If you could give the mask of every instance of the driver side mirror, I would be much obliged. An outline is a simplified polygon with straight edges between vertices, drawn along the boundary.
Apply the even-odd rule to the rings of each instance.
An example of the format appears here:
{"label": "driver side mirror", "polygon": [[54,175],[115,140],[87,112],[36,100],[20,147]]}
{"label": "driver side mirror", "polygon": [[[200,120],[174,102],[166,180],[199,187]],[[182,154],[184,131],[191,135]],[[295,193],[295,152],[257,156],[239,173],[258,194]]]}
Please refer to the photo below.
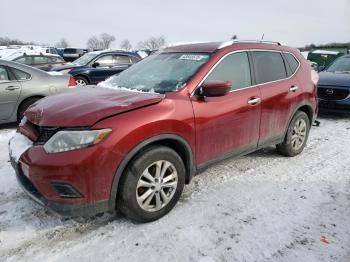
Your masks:
{"label": "driver side mirror", "polygon": [[228,81],[210,81],[202,84],[199,90],[199,96],[204,97],[214,97],[225,96],[230,90],[232,86],[232,83]]}
{"label": "driver side mirror", "polygon": [[100,66],[100,63],[99,62],[95,62],[92,64],[92,68],[93,66],[95,68]]}

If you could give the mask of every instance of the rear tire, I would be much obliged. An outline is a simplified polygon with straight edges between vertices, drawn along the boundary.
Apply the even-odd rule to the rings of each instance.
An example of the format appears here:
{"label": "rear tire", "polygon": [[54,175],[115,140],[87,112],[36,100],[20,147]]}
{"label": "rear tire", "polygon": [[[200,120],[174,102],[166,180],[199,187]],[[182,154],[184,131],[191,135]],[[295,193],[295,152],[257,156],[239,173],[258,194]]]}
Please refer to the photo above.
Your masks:
{"label": "rear tire", "polygon": [[121,178],[117,199],[117,207],[126,217],[138,222],[150,222],[159,219],[168,213],[177,203],[183,191],[185,180],[185,169],[184,164],[180,156],[173,150],[164,146],[152,146],[140,152],[128,166]]}
{"label": "rear tire", "polygon": [[76,86],[85,86],[89,84],[88,80],[84,77],[80,76],[76,76],[78,77],[74,77]]}
{"label": "rear tire", "polygon": [[37,98],[29,98],[22,102],[18,109],[17,116],[17,122],[20,123],[24,115],[24,113],[28,108],[30,106],[36,102],[37,101],[41,99],[42,98],[35,97]]}
{"label": "rear tire", "polygon": [[283,143],[276,145],[277,151],[283,155],[291,157],[300,154],[303,150],[306,144],[308,137],[310,129],[310,121],[306,113],[302,111],[297,111],[290,123],[287,130]]}

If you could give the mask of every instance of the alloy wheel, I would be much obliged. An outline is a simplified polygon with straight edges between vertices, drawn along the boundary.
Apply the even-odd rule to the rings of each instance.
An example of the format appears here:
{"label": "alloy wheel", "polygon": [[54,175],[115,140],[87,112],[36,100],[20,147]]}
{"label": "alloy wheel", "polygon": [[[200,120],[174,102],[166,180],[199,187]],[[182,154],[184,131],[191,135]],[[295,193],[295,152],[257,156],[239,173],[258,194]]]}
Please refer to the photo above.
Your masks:
{"label": "alloy wheel", "polygon": [[307,132],[307,125],[304,119],[298,119],[295,123],[292,133],[291,139],[291,143],[292,147],[294,150],[298,150],[301,148],[305,141]]}
{"label": "alloy wheel", "polygon": [[82,79],[76,79],[75,82],[76,86],[84,86],[88,84]]}
{"label": "alloy wheel", "polygon": [[146,168],[142,173],[137,184],[136,193],[137,202],[142,209],[148,212],[154,212],[160,210],[168,204],[175,194],[178,183],[178,177],[177,170],[171,162],[164,160],[160,160],[153,163]]}

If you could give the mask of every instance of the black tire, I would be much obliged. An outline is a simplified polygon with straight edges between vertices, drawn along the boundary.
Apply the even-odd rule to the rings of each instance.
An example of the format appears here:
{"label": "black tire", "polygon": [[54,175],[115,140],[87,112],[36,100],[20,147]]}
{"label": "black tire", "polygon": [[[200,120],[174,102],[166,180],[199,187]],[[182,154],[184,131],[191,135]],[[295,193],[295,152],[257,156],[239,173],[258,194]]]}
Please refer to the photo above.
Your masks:
{"label": "black tire", "polygon": [[82,76],[76,76],[75,78],[74,76],[75,82],[75,84],[78,86],[84,86],[89,84],[89,81],[87,80],[88,79]]}
{"label": "black tire", "polygon": [[[126,217],[137,222],[150,222],[159,219],[168,213],[177,203],[182,193],[185,182],[185,169],[184,164],[180,156],[172,149],[164,146],[151,146],[139,153],[131,162],[126,169],[121,178],[117,199],[117,209],[121,211]],[[137,194],[139,194],[138,190],[143,189],[145,194],[146,189],[140,188],[137,187],[143,173],[148,168],[157,161],[164,161],[172,164],[171,171],[174,167],[177,174],[177,185],[175,190],[171,191],[172,197],[168,203],[159,210],[151,211],[147,211],[142,208],[138,202]],[[155,203],[157,197],[154,193],[151,197]],[[164,199],[158,191],[158,193],[163,201]]]}
{"label": "black tire", "polygon": [[[291,157],[300,154],[303,150],[306,144],[308,137],[310,129],[310,122],[309,118],[305,112],[301,111],[297,111],[290,123],[287,130],[283,143],[276,145],[277,151],[283,155]],[[299,123],[304,123],[305,125],[305,136],[302,142],[295,130],[295,129]],[[293,136],[297,136],[298,138],[294,139],[293,140]],[[299,143],[298,147],[295,143]],[[294,141],[298,140],[298,142]]]}
{"label": "black tire", "polygon": [[33,98],[29,98],[22,102],[18,109],[17,114],[17,122],[20,123],[23,117],[24,113],[28,108],[29,106],[33,104],[37,101],[41,99],[42,98],[34,97]]}

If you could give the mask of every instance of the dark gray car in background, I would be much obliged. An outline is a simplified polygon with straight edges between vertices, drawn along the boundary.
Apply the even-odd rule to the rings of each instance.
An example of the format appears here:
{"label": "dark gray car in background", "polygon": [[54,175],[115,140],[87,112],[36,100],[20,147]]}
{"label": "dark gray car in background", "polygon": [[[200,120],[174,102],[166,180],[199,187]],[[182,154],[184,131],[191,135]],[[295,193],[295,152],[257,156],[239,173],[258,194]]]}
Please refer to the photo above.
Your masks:
{"label": "dark gray car in background", "polygon": [[68,75],[53,75],[35,68],[10,61],[0,60],[0,124],[15,122],[19,122],[22,117],[25,110],[32,104],[43,97],[75,87],[74,78]]}

